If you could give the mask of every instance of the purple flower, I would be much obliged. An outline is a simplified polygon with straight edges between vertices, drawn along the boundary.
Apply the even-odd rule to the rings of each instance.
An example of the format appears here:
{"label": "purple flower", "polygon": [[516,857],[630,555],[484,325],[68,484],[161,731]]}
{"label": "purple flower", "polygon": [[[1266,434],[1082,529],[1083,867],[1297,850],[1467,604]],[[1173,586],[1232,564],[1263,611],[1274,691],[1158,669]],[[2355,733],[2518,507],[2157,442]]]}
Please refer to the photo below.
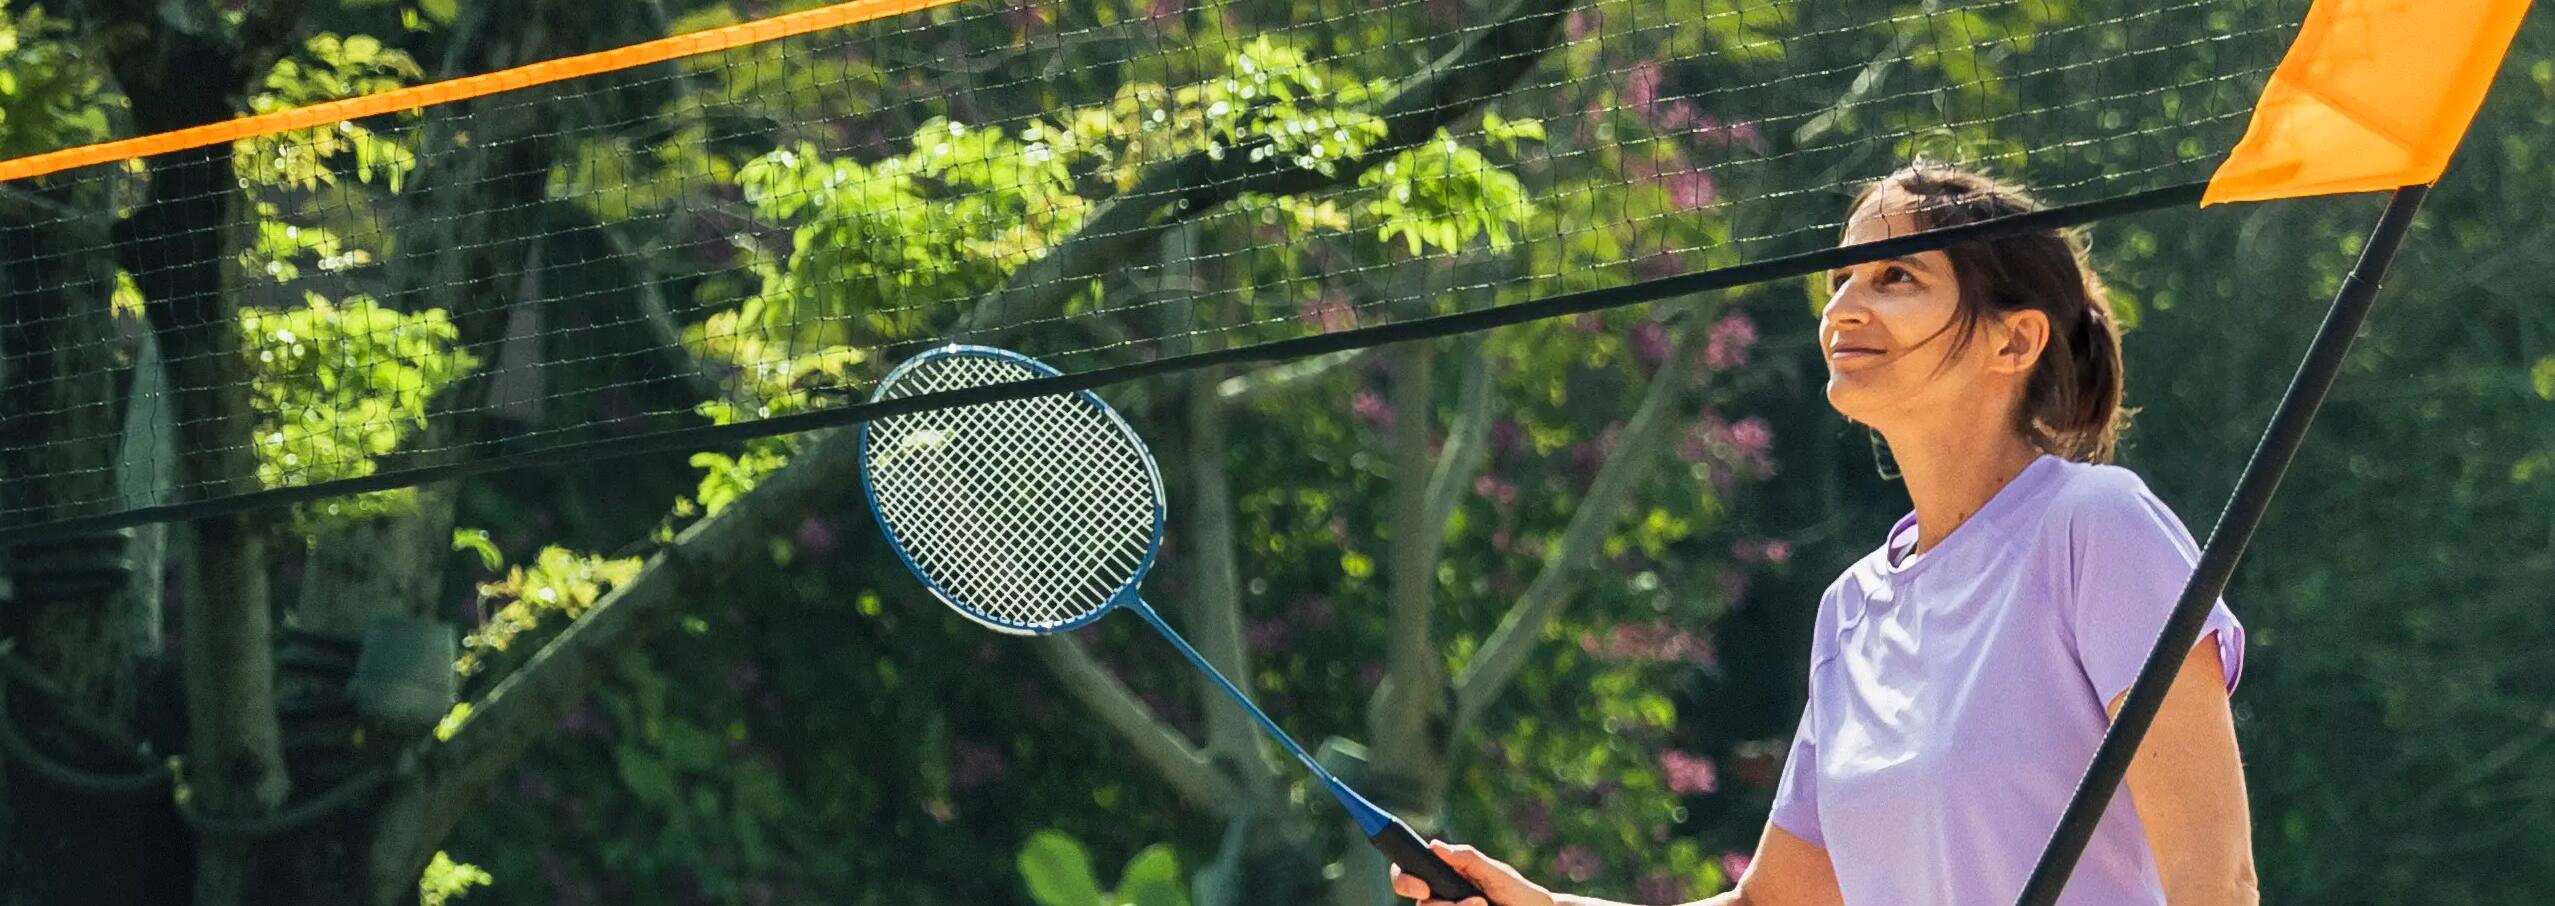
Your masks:
{"label": "purple flower", "polygon": [[1687,902],[1692,899],[1692,881],[1664,872],[1653,872],[1635,884],[1635,895],[1638,902],[1663,904]]}
{"label": "purple flower", "polygon": [[1733,544],[1732,553],[1734,559],[1744,562],[1762,562],[1780,564],[1787,561],[1791,552],[1788,542],[1780,540],[1742,540]]}
{"label": "purple flower", "polygon": [[1662,78],[1661,66],[1657,60],[1647,59],[1634,63],[1627,71],[1620,97],[1625,106],[1632,109],[1637,115],[1648,116],[1650,107],[1655,103]]}
{"label": "purple flower", "polygon": [[762,677],[759,666],[751,662],[743,662],[733,666],[728,677],[727,684],[732,694],[742,694],[751,690],[761,683]]}
{"label": "purple flower", "polygon": [[1628,344],[1644,370],[1655,369],[1668,355],[1670,347],[1663,324],[1652,320],[1644,320],[1633,328],[1628,339]]}
{"label": "purple flower", "polygon": [[830,520],[811,514],[801,521],[794,534],[797,545],[811,555],[822,556],[834,550],[839,542]]}
{"label": "purple flower", "polygon": [[1153,0],[1148,4],[1147,11],[1148,18],[1158,20],[1177,16],[1184,12],[1186,7],[1185,0]]}
{"label": "purple flower", "polygon": [[1353,396],[1351,408],[1353,417],[1375,431],[1390,431],[1394,422],[1392,409],[1379,393],[1370,388],[1362,388]]}
{"label": "purple flower", "polygon": [[1670,197],[1677,211],[1688,212],[1710,206],[1717,202],[1717,186],[1709,173],[1701,169],[1691,168],[1668,174],[1664,177]]}
{"label": "purple flower", "polygon": [[1574,44],[1582,42],[1602,24],[1602,13],[1586,7],[1580,7],[1572,12],[1565,20],[1565,32],[1569,41]]}
{"label": "purple flower", "polygon": [[1759,337],[1754,323],[1742,314],[1733,312],[1724,317],[1709,330],[1705,358],[1707,367],[1717,371],[1743,366],[1747,363],[1750,350]]}
{"label": "purple flower", "polygon": [[1362,690],[1371,691],[1379,687],[1385,676],[1386,670],[1383,664],[1378,661],[1366,661],[1359,665],[1357,673],[1358,682]]}
{"label": "purple flower", "polygon": [[1584,845],[1572,844],[1562,848],[1554,858],[1554,871],[1575,882],[1584,882],[1593,878],[1603,870],[1603,862],[1594,851]]}
{"label": "purple flower", "polygon": [[1721,854],[1719,861],[1724,877],[1730,883],[1735,884],[1737,880],[1745,875],[1752,862],[1752,855],[1745,852],[1732,851]]}
{"label": "purple flower", "polygon": [[1525,431],[1521,424],[1511,418],[1500,418],[1495,420],[1488,430],[1488,437],[1493,456],[1503,456],[1516,451],[1522,447],[1525,437]]}
{"label": "purple flower", "polygon": [[1672,749],[1662,752],[1660,759],[1661,768],[1671,792],[1680,795],[1711,793],[1717,790],[1717,772],[1715,764],[1710,758]]}

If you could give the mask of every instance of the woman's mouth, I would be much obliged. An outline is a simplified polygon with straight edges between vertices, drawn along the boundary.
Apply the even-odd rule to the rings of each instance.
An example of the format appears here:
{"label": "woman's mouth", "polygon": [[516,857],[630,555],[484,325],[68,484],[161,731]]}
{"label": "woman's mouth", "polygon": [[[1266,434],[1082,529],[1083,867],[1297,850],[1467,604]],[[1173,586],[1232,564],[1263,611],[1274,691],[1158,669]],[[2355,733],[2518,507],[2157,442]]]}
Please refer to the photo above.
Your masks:
{"label": "woman's mouth", "polygon": [[1857,361],[1881,356],[1883,351],[1872,347],[1848,345],[1840,345],[1831,350],[1828,357],[1833,362]]}

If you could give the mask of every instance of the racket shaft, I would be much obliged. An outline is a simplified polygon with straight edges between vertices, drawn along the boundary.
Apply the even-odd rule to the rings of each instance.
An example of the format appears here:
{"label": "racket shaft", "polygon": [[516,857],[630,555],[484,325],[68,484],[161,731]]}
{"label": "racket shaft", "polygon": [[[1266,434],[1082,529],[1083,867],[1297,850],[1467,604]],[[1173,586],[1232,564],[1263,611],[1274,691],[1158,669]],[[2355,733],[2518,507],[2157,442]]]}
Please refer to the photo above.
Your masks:
{"label": "racket shaft", "polygon": [[1327,770],[1180,635],[1151,606],[1140,599],[1129,599],[1122,605],[1138,614],[1300,763],[1335,797],[1369,838],[1369,842],[1404,871],[1426,882],[1439,899],[1456,902],[1483,894],[1436,855],[1407,824],[1359,795]]}

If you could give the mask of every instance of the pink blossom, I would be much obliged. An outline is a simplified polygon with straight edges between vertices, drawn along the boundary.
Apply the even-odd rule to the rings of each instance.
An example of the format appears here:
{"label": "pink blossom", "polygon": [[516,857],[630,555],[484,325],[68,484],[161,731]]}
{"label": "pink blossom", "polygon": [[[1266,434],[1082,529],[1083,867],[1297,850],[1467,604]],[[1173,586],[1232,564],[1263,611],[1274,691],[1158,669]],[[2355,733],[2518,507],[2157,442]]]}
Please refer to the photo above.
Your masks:
{"label": "pink blossom", "polygon": [[1594,311],[1576,316],[1572,322],[1572,329],[1584,334],[1595,334],[1603,331],[1605,327],[1603,317]]}
{"label": "pink blossom", "polygon": [[1709,173],[1700,169],[1691,168],[1666,175],[1665,180],[1671,201],[1678,212],[1690,212],[1713,205],[1718,201],[1716,184]]}
{"label": "pink blossom", "polygon": [[1153,0],[1147,6],[1147,15],[1149,19],[1159,20],[1178,16],[1185,11],[1186,5],[1185,0]]}
{"label": "pink blossom", "polygon": [[794,533],[797,546],[808,554],[821,557],[833,551],[837,546],[838,538],[831,522],[819,516],[811,515],[802,520]]}
{"label": "pink blossom", "polygon": [[1693,884],[1690,880],[1664,872],[1654,872],[1635,884],[1635,897],[1638,902],[1663,904],[1687,902],[1692,899]]}
{"label": "pink blossom", "polygon": [[1493,474],[1486,473],[1476,478],[1475,489],[1476,493],[1503,507],[1515,505],[1519,492],[1517,486],[1512,482],[1504,480]]}
{"label": "pink blossom", "polygon": [[1684,630],[1664,619],[1647,621],[1617,624],[1601,636],[1591,633],[1582,636],[1579,643],[1583,651],[1608,660],[1703,664],[1712,662],[1717,655],[1708,637]]}
{"label": "pink blossom", "polygon": [[1644,370],[1654,369],[1665,360],[1671,348],[1663,325],[1653,320],[1644,320],[1633,328],[1627,342]]}
{"label": "pink blossom", "polygon": [[1744,366],[1748,360],[1750,350],[1759,337],[1754,323],[1742,314],[1733,311],[1714,324],[1708,333],[1705,361],[1708,368],[1718,371]]}
{"label": "pink blossom", "polygon": [[[1584,6],[1573,11],[1565,20],[1565,33],[1568,40],[1574,44],[1580,43],[1602,26],[1603,18],[1602,13]],[[1384,0],[1374,0],[1380,6]]]}
{"label": "pink blossom", "polygon": [[1730,426],[1728,430],[1728,443],[1742,456],[1752,460],[1761,460],[1769,454],[1772,441],[1771,429],[1761,417],[1749,416]]}
{"label": "pink blossom", "polygon": [[1717,790],[1717,771],[1714,762],[1707,757],[1672,749],[1661,753],[1661,771],[1665,776],[1671,792],[1680,795],[1708,794]]}
{"label": "pink blossom", "polygon": [[1394,421],[1392,409],[1379,393],[1370,388],[1358,390],[1352,400],[1351,408],[1353,417],[1375,431],[1390,431]]}
{"label": "pink blossom", "polygon": [[1752,863],[1752,854],[1731,850],[1722,854],[1719,860],[1723,875],[1728,882],[1735,884],[1739,878],[1743,877]]}
{"label": "pink blossom", "polygon": [[1741,540],[1733,544],[1732,551],[1733,558],[1742,562],[1762,562],[1780,564],[1787,561],[1791,552],[1788,542],[1780,540]]}
{"label": "pink blossom", "polygon": [[1657,60],[1646,59],[1635,63],[1627,70],[1620,97],[1624,105],[1645,118],[1649,116],[1649,108],[1655,103],[1662,78],[1661,66]]}
{"label": "pink blossom", "polygon": [[1554,871],[1575,882],[1585,882],[1597,876],[1603,869],[1602,859],[1591,849],[1583,845],[1574,844],[1563,847],[1555,857]]}

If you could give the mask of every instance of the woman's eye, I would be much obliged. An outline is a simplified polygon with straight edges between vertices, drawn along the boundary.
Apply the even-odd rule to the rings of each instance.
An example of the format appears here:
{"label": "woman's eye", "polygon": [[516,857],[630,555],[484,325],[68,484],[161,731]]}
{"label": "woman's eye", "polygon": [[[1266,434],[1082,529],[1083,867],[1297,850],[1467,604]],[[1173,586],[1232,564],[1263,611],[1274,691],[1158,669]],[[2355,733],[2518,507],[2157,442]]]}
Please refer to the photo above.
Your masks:
{"label": "woman's eye", "polygon": [[1884,270],[1881,281],[1884,285],[1912,280],[1912,274],[1903,268],[1899,267],[1891,267]]}

